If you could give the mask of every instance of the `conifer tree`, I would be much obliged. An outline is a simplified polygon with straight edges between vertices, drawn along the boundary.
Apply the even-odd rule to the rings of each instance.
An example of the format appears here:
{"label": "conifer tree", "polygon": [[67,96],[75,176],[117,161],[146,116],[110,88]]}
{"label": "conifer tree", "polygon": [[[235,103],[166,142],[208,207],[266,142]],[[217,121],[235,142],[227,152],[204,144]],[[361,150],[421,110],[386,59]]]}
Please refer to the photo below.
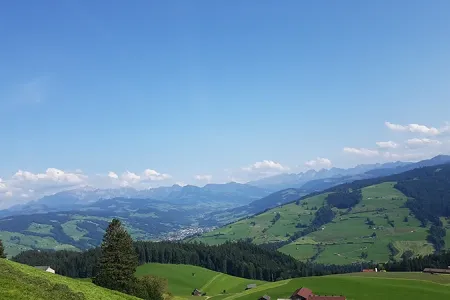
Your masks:
{"label": "conifer tree", "polygon": [[0,258],[6,258],[6,255],[4,251],[4,247],[1,239],[0,241]]}
{"label": "conifer tree", "polygon": [[132,238],[122,226],[121,222],[117,219],[113,219],[106,230],[101,247],[101,254],[99,263],[97,276],[94,278],[93,282],[97,285],[110,289],[116,290],[127,293],[131,293],[135,287],[136,279],[134,276],[138,262],[138,257],[133,245]]}

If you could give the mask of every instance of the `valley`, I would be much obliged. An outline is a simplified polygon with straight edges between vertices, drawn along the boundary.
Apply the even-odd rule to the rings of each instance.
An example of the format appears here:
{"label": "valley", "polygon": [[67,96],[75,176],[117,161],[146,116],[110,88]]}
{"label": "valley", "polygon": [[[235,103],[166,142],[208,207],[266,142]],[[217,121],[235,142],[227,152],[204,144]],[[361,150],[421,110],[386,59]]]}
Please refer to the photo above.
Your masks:
{"label": "valley", "polygon": [[[201,242],[213,245],[231,241],[243,240],[281,251],[299,260],[333,264],[357,263],[367,261],[384,262],[390,259],[400,259],[403,254],[422,255],[434,252],[435,246],[429,238],[430,226],[437,221],[431,215],[419,220],[418,213],[407,206],[409,198],[397,186],[399,182],[407,182],[407,174],[418,174],[421,184],[433,186],[427,170],[438,170],[432,166],[450,158],[441,156],[432,159],[412,164],[394,164],[391,169],[378,167],[363,174],[374,172],[393,175],[382,177],[372,177],[368,175],[351,175],[371,178],[347,182],[347,177],[316,179],[305,184],[311,188],[292,188],[270,193],[268,189],[235,183],[206,185],[202,188],[188,186],[184,187],[176,186],[145,191],[160,199],[123,197],[112,197],[125,191],[143,195],[144,191],[123,190],[119,191],[100,191],[104,198],[108,192],[112,198],[93,200],[100,192],[96,190],[88,190],[81,195],[85,198],[75,198],[80,192],[65,192],[44,198],[21,208],[24,212],[15,214],[16,208],[2,212],[11,214],[0,219],[0,237],[3,241],[8,257],[12,257],[23,251],[32,249],[67,250],[81,251],[98,246],[109,221],[113,218],[119,218],[135,240],[180,240]],[[80,208],[53,212],[50,206],[57,210],[57,197],[70,198],[73,203],[84,203]],[[450,229],[445,210],[440,216],[443,230]],[[356,190],[361,194],[355,203],[346,204],[354,197],[345,192]],[[328,213],[334,215],[329,219],[316,222],[317,214]],[[33,213],[30,207],[42,207],[46,204],[49,212]],[[325,183],[333,185],[322,192],[313,190]],[[328,198],[338,194],[337,205],[329,205]],[[449,246],[450,237],[444,234],[439,243]],[[444,165],[442,182],[446,183],[447,165]],[[402,173],[397,172],[414,167],[419,167]],[[438,194],[431,197],[443,197]]]}

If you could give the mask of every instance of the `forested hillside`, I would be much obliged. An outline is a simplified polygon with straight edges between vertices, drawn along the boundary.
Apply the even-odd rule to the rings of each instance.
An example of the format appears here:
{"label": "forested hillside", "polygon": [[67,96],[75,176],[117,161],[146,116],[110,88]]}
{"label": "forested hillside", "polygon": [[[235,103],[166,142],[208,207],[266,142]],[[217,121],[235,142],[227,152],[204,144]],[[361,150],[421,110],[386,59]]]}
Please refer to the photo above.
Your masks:
{"label": "forested hillside", "polygon": [[325,191],[307,195],[296,201],[239,221],[189,240],[213,244],[218,244],[231,240],[245,239],[272,249],[277,249],[298,259],[327,263],[344,264],[369,261],[384,262],[390,259],[400,258],[403,253],[409,251],[416,255],[425,255],[445,248],[449,243],[446,231],[450,226],[448,220],[450,216],[450,164],[420,168],[403,173],[380,178],[356,181],[331,188]]}
{"label": "forested hillside", "polygon": [[[371,264],[343,265],[344,266],[312,264],[300,262],[285,254],[264,249],[255,245],[244,242],[228,243],[217,246],[210,246],[202,244],[171,242],[135,242],[134,244],[140,264],[154,262],[168,264],[186,264],[204,267],[208,269],[239,277],[269,281],[279,280],[301,276],[309,276],[344,273],[360,271],[361,267]],[[97,248],[85,252],[61,251],[26,251],[13,258],[14,261],[30,265],[53,265],[58,274],[74,277],[86,278],[95,276],[97,264],[101,251]]]}

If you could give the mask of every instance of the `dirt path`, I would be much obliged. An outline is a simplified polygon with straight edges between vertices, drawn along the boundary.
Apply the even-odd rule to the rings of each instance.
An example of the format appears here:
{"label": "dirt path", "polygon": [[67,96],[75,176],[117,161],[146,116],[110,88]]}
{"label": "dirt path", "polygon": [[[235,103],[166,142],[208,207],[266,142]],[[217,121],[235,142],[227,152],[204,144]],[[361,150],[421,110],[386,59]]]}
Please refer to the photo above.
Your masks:
{"label": "dirt path", "polygon": [[[204,292],[205,289],[209,287],[207,286],[210,286],[212,282],[214,282],[217,278],[222,276],[224,274],[218,274],[212,278],[203,286],[200,289],[200,291]],[[208,296],[207,299],[209,298]]]}

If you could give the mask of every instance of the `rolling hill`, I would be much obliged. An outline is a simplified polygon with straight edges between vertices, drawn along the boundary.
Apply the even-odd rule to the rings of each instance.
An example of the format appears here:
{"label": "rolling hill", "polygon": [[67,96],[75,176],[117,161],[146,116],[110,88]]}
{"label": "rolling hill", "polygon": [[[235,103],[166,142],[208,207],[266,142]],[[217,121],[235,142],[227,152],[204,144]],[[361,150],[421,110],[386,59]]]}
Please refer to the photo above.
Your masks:
{"label": "rolling hill", "polygon": [[[273,282],[256,281],[232,276],[189,265],[147,264],[138,268],[136,276],[152,275],[168,279],[169,291],[174,295],[173,299],[180,299],[253,300],[268,294],[272,299],[287,298],[297,289],[301,287],[309,287],[315,294],[330,295],[345,295],[348,300],[362,300],[381,299],[394,300],[413,299],[420,296],[429,299],[446,299],[450,297],[450,291],[448,287],[450,280],[449,276],[418,273],[403,273],[399,272],[391,273],[353,273],[342,275],[337,275],[297,278]],[[99,287],[86,280],[74,279],[45,272],[22,264],[0,259],[0,299],[23,300],[65,299],[70,300],[90,300],[139,299],[134,297]],[[195,287],[206,293],[206,297],[194,297],[190,294]],[[245,290],[246,285],[256,283],[256,288]]]}
{"label": "rolling hill", "polygon": [[[197,288],[206,293],[207,299],[248,300],[253,300],[268,294],[272,299],[287,298],[297,289],[301,287],[309,287],[315,294],[330,295],[344,295],[350,300],[392,299],[393,300],[412,299],[419,295],[424,296],[428,299],[445,299],[450,296],[450,291],[447,287],[450,283],[450,277],[443,275],[435,275],[419,273],[353,273],[342,275],[335,275],[292,279],[274,282],[254,281],[224,274],[193,266],[185,265],[155,264],[147,264],[139,267],[136,273],[138,276],[147,275],[153,275],[168,279],[169,290],[177,298],[195,298],[190,296],[193,289]],[[256,284],[256,288],[245,290],[247,284]]]}
{"label": "rolling hill", "polygon": [[168,279],[169,289],[170,292],[177,296],[189,296],[194,289],[196,288],[208,295],[215,295],[222,294],[224,290],[228,293],[238,293],[244,291],[248,284],[255,284],[260,285],[266,283],[263,281],[253,280],[231,276],[226,274],[213,271],[200,267],[189,265],[161,264],[155,263],[150,263],[139,266],[136,272],[136,276],[152,275]]}
{"label": "rolling hill", "polygon": [[420,168],[391,176],[352,182],[334,187],[325,191],[308,195],[295,202],[283,205],[252,217],[246,218],[198,237],[191,239],[209,244],[219,244],[225,241],[243,239],[277,249],[300,260],[309,260],[322,263],[344,264],[365,261],[385,262],[391,257],[398,258],[407,251],[416,255],[432,253],[438,247],[450,243],[449,237],[444,232],[450,227],[446,218],[450,217],[450,164],[437,166]]}
{"label": "rolling hill", "polygon": [[17,300],[43,300],[54,299],[77,300],[128,300],[139,299],[134,297],[99,287],[87,281],[78,280],[46,272],[32,267],[9,261],[4,259],[0,259],[0,299]]}

